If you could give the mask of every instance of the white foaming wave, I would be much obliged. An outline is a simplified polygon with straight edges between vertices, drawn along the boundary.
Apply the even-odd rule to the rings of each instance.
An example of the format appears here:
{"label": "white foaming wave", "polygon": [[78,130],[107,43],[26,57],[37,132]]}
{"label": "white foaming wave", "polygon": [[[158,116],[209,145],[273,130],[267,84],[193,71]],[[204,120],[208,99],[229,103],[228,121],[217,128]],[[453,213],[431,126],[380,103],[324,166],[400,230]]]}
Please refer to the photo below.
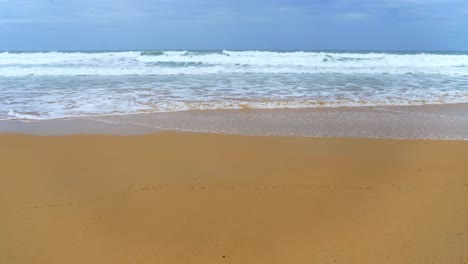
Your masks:
{"label": "white foaming wave", "polygon": [[452,93],[442,96],[434,96],[430,98],[423,99],[419,98],[403,98],[395,97],[391,98],[379,97],[372,99],[365,100],[357,98],[338,99],[334,98],[319,100],[287,100],[283,99],[273,100],[223,100],[201,101],[169,101],[167,100],[150,103],[148,102],[152,100],[143,99],[130,104],[126,101],[118,98],[106,99],[108,101],[106,105],[95,104],[96,98],[90,97],[83,103],[79,109],[69,110],[65,109],[61,106],[55,105],[50,106],[46,109],[42,104],[40,108],[44,111],[39,115],[34,115],[18,110],[9,110],[8,116],[0,119],[7,120],[44,120],[68,118],[134,114],[189,111],[212,110],[262,109],[300,109],[324,107],[360,107],[396,105],[415,105],[438,104],[468,103],[468,94]]}
{"label": "white foaming wave", "polygon": [[28,114],[22,114],[17,112],[13,110],[9,110],[8,115],[12,118],[5,118],[7,119],[11,119],[28,120],[40,120],[44,119],[44,117]]}
{"label": "white foaming wave", "polygon": [[294,66],[288,66],[274,67],[270,66],[260,67],[253,67],[247,66],[239,67],[217,66],[202,67],[192,66],[171,68],[158,66],[150,67],[127,66],[113,67],[29,67],[10,67],[0,68],[0,77],[44,76],[124,76],[128,75],[139,76],[150,76],[165,75],[169,76],[178,75],[193,75],[216,74],[323,74],[321,73],[332,74],[424,74],[437,75],[460,76],[468,76],[468,68],[440,67],[387,67],[377,68],[371,67],[367,68],[359,67],[314,67],[306,68]]}
{"label": "white foaming wave", "polygon": [[30,75],[45,76],[115,75],[179,75],[249,73],[297,73],[310,74],[321,73],[358,74],[362,73],[379,74],[434,74],[464,76],[468,76],[468,55],[416,54],[354,53],[296,52],[241,51],[205,52],[172,51],[158,52],[153,55],[143,52],[130,51],[126,52],[82,53],[49,52],[45,53],[0,53],[0,76],[26,76]]}
{"label": "white foaming wave", "polygon": [[195,62],[219,65],[238,65],[261,66],[310,66],[328,68],[334,68],[338,66],[349,67],[464,67],[468,67],[468,55],[450,55],[428,54],[409,54],[405,55],[401,54],[369,53],[335,53],[313,52],[279,52],[257,51],[223,51],[223,54],[215,53],[208,53],[191,56],[187,56],[187,52],[164,53],[163,56],[142,56],[137,59],[141,61],[152,62]]}
{"label": "white foaming wave", "polygon": [[125,59],[137,58],[141,52],[134,52],[130,51],[128,52],[106,52],[94,53],[72,52],[69,53],[65,52],[45,52],[23,53],[10,53],[8,52],[0,53],[0,65],[39,65],[68,64],[72,63],[81,64],[95,64],[101,62],[113,62]]}

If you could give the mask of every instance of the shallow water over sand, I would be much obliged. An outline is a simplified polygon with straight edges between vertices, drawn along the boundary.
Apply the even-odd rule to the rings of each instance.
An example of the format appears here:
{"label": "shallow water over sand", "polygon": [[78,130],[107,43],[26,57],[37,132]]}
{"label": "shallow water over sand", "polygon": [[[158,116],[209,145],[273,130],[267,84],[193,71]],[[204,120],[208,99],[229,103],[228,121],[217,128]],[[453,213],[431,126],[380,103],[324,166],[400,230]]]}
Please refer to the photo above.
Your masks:
{"label": "shallow water over sand", "polygon": [[0,132],[12,132],[40,134],[145,134],[163,131],[201,132],[245,135],[278,136],[327,137],[382,138],[468,140],[468,105],[464,104],[450,105],[375,107],[351,107],[299,109],[255,110],[232,110],[198,111],[106,116],[75,119],[40,121],[36,122],[4,121],[0,122]]}

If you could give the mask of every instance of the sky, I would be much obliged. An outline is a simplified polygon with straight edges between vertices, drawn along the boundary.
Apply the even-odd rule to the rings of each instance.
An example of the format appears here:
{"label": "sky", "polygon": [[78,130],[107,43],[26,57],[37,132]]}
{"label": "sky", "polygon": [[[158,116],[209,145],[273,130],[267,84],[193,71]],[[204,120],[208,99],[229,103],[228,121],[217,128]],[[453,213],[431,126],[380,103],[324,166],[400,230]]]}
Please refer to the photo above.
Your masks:
{"label": "sky", "polygon": [[419,50],[468,51],[468,0],[0,0],[0,50],[130,50],[149,49],[153,50],[176,49],[233,49],[280,50]]}

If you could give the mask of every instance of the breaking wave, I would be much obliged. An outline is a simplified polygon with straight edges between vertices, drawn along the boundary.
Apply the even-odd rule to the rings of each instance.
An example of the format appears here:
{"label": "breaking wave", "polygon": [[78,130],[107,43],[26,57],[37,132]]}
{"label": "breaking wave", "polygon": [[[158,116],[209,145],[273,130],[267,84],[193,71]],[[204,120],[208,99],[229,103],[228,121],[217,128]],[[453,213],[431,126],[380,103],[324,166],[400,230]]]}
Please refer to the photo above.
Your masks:
{"label": "breaking wave", "polygon": [[231,51],[129,51],[125,52],[99,52],[95,53],[73,52],[0,53],[0,76],[79,76],[88,75],[93,76],[140,75],[190,75],[213,74],[247,74],[256,73],[279,74],[293,74],[297,73],[306,74],[332,73],[343,74],[428,74],[437,75],[468,76],[468,55],[462,54],[430,54],[426,53],[408,54],[368,53],[345,53],[313,52]]}

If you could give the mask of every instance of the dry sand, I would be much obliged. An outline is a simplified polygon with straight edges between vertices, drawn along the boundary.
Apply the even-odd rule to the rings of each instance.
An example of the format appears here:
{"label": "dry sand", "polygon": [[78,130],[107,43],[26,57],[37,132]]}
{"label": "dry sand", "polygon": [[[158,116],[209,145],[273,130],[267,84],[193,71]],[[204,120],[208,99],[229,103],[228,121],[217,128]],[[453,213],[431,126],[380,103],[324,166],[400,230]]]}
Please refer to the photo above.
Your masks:
{"label": "dry sand", "polygon": [[157,134],[144,136],[73,136],[51,137],[0,135],[0,264],[31,263],[64,264],[175,263],[393,263],[468,263],[468,141],[428,141],[349,139],[328,139],[181,134]]}

